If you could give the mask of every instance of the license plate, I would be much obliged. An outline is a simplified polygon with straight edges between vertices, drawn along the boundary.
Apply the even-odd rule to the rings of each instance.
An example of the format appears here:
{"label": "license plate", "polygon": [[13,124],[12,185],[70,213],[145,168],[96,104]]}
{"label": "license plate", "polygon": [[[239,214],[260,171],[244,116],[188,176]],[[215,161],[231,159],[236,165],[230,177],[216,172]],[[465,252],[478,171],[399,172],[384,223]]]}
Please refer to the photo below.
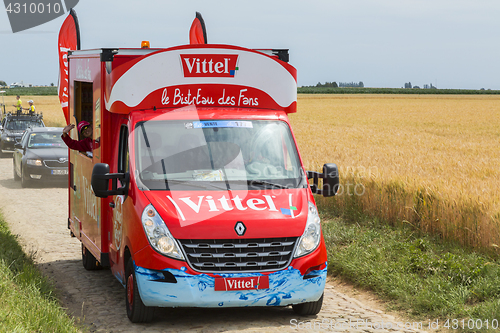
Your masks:
{"label": "license plate", "polygon": [[68,174],[68,170],[51,170],[52,175],[66,175]]}
{"label": "license plate", "polygon": [[263,276],[250,277],[234,278],[215,278],[215,291],[222,291],[243,290],[269,289],[269,277],[266,275]]}

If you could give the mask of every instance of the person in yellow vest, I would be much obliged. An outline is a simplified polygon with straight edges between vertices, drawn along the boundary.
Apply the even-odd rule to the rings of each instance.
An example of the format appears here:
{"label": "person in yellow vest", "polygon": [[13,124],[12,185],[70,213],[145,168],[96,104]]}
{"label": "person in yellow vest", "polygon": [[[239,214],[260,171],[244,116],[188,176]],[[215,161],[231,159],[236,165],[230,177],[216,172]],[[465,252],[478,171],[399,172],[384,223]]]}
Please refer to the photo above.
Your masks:
{"label": "person in yellow vest", "polygon": [[33,100],[29,100],[28,102],[30,106],[29,105],[28,111],[30,115],[34,115],[35,113],[35,106],[33,104]]}
{"label": "person in yellow vest", "polygon": [[16,107],[16,110],[17,114],[21,114],[22,112],[22,102],[19,95],[17,95],[16,98],[17,102],[12,106]]}

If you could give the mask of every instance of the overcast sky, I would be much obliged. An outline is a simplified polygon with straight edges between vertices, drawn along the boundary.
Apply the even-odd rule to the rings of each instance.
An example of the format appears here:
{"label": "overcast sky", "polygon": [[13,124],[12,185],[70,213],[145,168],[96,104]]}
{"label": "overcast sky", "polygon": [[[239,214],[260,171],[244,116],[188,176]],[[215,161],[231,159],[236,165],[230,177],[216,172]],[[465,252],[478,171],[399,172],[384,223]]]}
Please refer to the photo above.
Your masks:
{"label": "overcast sky", "polygon": [[[169,47],[188,43],[188,32],[196,11],[201,12],[206,24],[209,43],[230,44],[251,48],[290,48],[290,63],[298,69],[298,86],[314,85],[318,82],[363,82],[368,87],[402,87],[406,81],[416,85],[432,84],[440,88],[479,89],[500,89],[500,0],[258,0],[248,1],[226,0],[155,0],[149,1],[127,0],[81,0],[75,7],[80,24],[82,49],[109,47],[140,47],[141,40],[149,40],[152,47]],[[66,15],[24,32],[12,33],[5,9],[0,9],[0,80],[10,83],[22,81],[26,84],[41,85],[57,84],[58,71],[57,44],[58,31]]]}

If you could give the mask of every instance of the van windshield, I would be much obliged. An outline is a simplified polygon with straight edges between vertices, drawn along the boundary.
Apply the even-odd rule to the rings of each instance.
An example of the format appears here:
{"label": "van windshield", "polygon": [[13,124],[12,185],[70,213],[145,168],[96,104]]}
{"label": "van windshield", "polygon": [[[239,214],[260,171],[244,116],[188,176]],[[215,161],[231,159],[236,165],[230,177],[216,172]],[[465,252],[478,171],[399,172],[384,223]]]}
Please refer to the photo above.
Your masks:
{"label": "van windshield", "polygon": [[134,132],[136,167],[136,177],[145,189],[156,190],[221,190],[291,188],[305,187],[307,183],[289,127],[284,121],[242,121],[238,120],[184,121],[160,121],[138,122]]}

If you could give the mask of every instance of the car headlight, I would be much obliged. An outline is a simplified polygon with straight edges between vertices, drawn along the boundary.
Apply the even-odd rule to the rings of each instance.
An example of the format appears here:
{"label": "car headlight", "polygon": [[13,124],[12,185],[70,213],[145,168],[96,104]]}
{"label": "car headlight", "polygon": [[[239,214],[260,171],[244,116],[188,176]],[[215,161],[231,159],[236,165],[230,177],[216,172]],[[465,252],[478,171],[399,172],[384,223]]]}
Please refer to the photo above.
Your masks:
{"label": "car headlight", "polygon": [[141,218],[143,227],[150,243],[154,249],[160,253],[172,258],[177,259],[184,260],[184,257],[176,241],[169,231],[167,227],[162,219],[153,206],[150,203],[144,210]]}
{"label": "car headlight", "polygon": [[30,165],[38,166],[42,166],[42,161],[38,159],[27,159],[27,164]]}
{"label": "car headlight", "polygon": [[10,142],[14,141],[14,138],[12,137],[5,137],[5,141]]}
{"label": "car headlight", "polygon": [[319,215],[316,207],[313,203],[309,202],[308,205],[308,213],[306,225],[305,230],[302,236],[300,237],[298,245],[296,249],[294,257],[298,257],[303,256],[310,253],[315,250],[318,246],[320,242],[321,238],[321,228]]}

